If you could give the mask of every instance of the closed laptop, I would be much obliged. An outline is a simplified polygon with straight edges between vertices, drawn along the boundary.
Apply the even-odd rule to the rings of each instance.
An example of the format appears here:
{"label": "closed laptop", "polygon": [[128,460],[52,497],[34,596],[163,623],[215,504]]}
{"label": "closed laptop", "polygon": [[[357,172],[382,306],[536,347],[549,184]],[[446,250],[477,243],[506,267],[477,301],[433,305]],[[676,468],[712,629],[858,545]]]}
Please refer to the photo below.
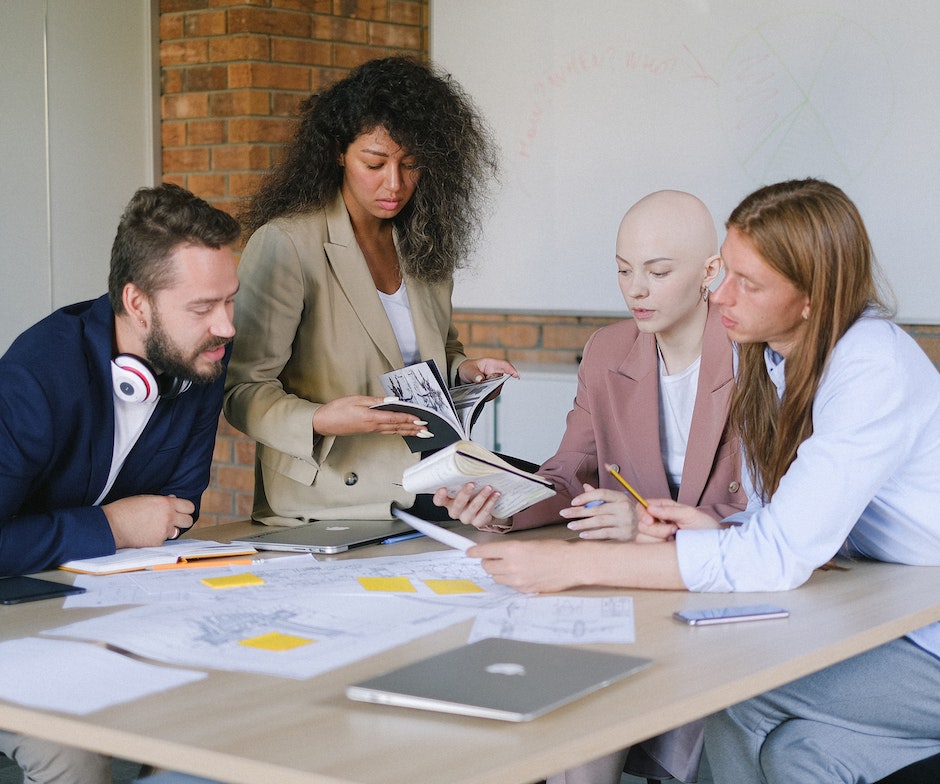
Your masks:
{"label": "closed laptop", "polygon": [[519,722],[530,720],[620,680],[648,666],[652,661],[645,658],[599,652],[557,645],[498,638],[488,638],[420,661],[346,687],[347,696],[352,700]]}
{"label": "closed laptop", "polygon": [[345,551],[350,548],[380,542],[388,538],[414,530],[401,520],[318,520],[294,527],[279,528],[233,540],[232,544],[249,545],[259,550],[320,553],[336,553]]}

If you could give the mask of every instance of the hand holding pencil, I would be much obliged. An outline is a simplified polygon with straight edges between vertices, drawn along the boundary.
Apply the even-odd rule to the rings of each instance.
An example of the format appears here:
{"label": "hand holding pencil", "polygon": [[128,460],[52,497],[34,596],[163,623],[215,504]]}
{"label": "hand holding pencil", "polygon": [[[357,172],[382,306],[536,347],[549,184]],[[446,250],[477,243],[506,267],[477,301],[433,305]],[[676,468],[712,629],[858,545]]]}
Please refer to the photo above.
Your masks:
{"label": "hand holding pencil", "polygon": [[648,503],[620,474],[615,466],[609,464],[605,464],[606,469],[644,508],[648,508]]}

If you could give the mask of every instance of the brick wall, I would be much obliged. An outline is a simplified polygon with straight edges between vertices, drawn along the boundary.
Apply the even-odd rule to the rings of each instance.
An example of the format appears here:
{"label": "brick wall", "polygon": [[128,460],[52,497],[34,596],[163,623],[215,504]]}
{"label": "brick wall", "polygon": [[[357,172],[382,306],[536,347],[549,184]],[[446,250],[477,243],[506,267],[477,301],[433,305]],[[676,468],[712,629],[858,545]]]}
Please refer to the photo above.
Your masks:
{"label": "brick wall", "polygon": [[[427,55],[427,0],[160,0],[160,56],[162,95],[162,179],[183,185],[222,209],[237,213],[240,201],[251,194],[261,173],[267,170],[292,132],[292,120],[299,101],[336,80],[362,61],[395,53]],[[611,319],[547,315],[462,312],[454,319],[470,355],[498,356],[516,362],[574,363],[588,336]],[[211,484],[203,498],[201,526],[247,518],[252,504],[254,444],[221,419],[214,457]],[[940,368],[940,326],[908,328]]]}

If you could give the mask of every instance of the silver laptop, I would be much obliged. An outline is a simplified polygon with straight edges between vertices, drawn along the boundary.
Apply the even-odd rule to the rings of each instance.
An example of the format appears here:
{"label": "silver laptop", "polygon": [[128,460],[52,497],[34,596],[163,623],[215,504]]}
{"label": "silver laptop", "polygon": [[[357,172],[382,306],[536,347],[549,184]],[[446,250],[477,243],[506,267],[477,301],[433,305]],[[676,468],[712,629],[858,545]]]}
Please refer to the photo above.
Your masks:
{"label": "silver laptop", "polygon": [[336,553],[345,551],[349,548],[382,542],[387,539],[407,533],[414,533],[413,528],[400,520],[317,520],[294,527],[279,528],[233,540],[233,544],[249,545],[261,550],[320,553]]}
{"label": "silver laptop", "polygon": [[497,638],[488,638],[423,660],[379,676],[348,686],[345,694],[352,700],[519,722],[530,720],[624,678],[648,666],[652,661],[644,658],[598,652],[556,645]]}

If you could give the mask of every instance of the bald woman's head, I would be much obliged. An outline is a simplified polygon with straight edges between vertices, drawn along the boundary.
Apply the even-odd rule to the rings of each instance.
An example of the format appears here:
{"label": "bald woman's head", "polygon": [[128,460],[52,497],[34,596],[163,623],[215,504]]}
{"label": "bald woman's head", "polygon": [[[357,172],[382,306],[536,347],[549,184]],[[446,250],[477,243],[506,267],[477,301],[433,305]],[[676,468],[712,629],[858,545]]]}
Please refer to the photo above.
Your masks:
{"label": "bald woman's head", "polygon": [[663,190],[649,194],[638,201],[627,211],[620,224],[617,242],[618,254],[622,245],[631,253],[662,255],[677,258],[698,259],[702,261],[718,253],[718,240],[712,216],[703,202],[691,194],[673,190]]}
{"label": "bald woman's head", "polygon": [[621,222],[617,237],[616,254],[621,292],[641,331],[656,333],[661,343],[673,338],[683,344],[696,345],[700,343],[705,321],[709,288],[721,271],[716,228],[710,212],[697,197],[681,191],[663,190],[645,196],[629,209]]}

